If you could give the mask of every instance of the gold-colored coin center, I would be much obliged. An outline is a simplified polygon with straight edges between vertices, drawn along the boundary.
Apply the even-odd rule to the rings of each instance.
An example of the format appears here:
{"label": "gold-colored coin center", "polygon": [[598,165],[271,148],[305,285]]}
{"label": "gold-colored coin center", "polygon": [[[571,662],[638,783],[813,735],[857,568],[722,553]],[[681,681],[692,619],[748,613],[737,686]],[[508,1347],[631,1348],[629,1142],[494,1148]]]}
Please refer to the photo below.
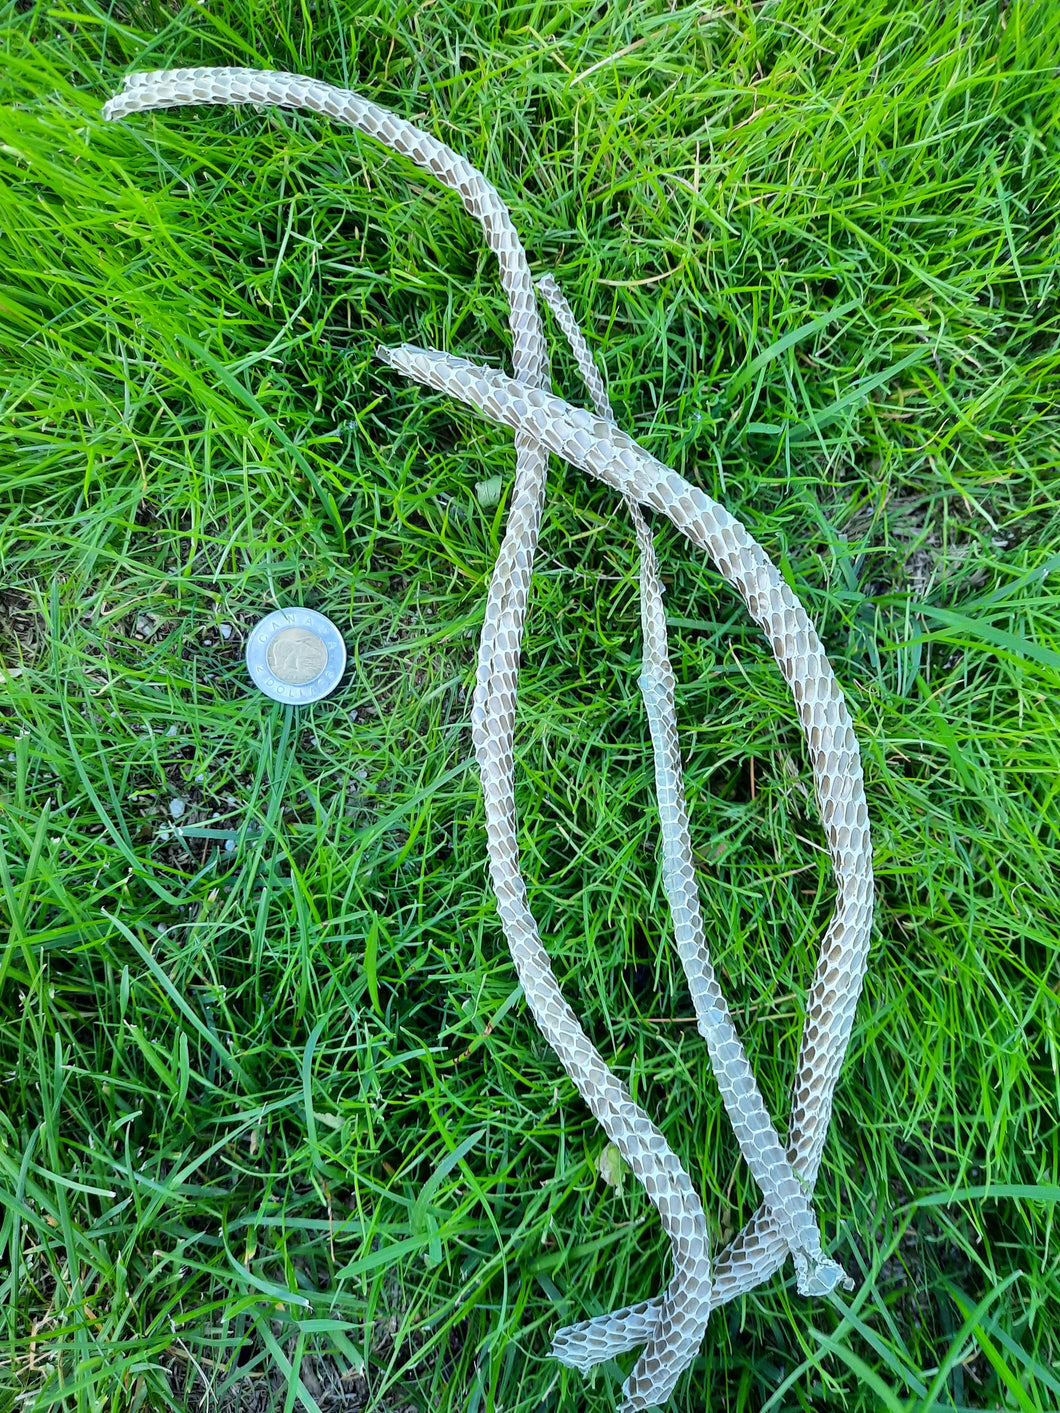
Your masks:
{"label": "gold-colored coin center", "polygon": [[328,652],[326,644],[317,634],[306,628],[293,627],[281,631],[268,645],[266,656],[269,668],[277,678],[289,685],[296,686],[304,685],[314,680],[326,667],[328,660]]}

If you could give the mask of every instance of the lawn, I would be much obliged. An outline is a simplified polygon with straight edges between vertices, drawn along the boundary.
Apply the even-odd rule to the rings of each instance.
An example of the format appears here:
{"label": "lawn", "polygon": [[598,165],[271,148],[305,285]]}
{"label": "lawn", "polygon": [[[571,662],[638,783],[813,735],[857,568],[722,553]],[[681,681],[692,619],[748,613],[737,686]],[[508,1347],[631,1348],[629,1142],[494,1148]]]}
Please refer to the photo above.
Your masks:
{"label": "lawn", "polygon": [[[0,1145],[0,1408],[483,1412],[611,1411],[631,1356],[585,1379],[546,1358],[553,1329],[658,1292],[669,1276],[668,1246],[642,1189],[608,1162],[604,1137],[530,1019],[495,915],[468,719],[475,649],[515,468],[511,435],[388,372],[372,349],[409,340],[510,367],[505,301],[478,228],[451,192],[347,129],[285,110],[183,109],[103,123],[99,109],[129,71],[211,63],[289,69],[358,89],[446,141],[487,174],[509,205],[536,275],[554,273],[587,334],[622,427],[745,522],[809,609],[845,692],[863,750],[878,886],[872,954],[814,1201],[824,1237],[857,1286],[824,1301],[797,1296],[792,1268],[716,1313],[671,1410],[1060,1408],[1060,869],[1060,3],[883,0],[474,4],[368,0],[0,5]],[[719,1246],[759,1204],[724,1114],[669,934],[640,667],[636,541],[615,495],[554,462],[524,650],[516,750],[520,835],[531,904],[567,998],[689,1169]],[[807,988],[834,891],[795,710],[766,642],[714,567],[657,518],[693,834],[709,942],[766,1100],[783,1132]],[[257,694],[242,665],[246,634],[263,613],[295,602],[326,612],[346,635],[350,669],[334,695],[298,712]],[[584,403],[572,357],[554,337],[554,386]]]}

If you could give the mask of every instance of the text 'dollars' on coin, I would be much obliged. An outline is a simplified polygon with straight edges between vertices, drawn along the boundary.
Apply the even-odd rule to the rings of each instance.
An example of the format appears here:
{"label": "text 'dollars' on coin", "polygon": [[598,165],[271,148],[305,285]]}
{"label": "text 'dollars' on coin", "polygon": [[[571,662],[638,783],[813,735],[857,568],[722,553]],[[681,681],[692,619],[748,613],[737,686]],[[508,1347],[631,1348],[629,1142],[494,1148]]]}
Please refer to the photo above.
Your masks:
{"label": "text 'dollars' on coin", "polygon": [[295,705],[304,705],[321,699],[333,690],[341,678],[346,662],[345,644],[335,624],[316,610],[297,607],[279,609],[266,616],[255,626],[248,639],[246,657],[249,674],[261,691],[274,700]]}

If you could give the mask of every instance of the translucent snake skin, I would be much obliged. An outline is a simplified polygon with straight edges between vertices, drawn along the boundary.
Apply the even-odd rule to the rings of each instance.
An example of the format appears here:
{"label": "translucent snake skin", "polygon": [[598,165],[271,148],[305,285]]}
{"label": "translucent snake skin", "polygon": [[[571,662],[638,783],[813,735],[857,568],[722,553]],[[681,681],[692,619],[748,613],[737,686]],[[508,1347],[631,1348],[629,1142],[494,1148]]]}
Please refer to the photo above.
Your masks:
{"label": "translucent snake skin", "polygon": [[[671,1244],[674,1275],[662,1296],[558,1331],[552,1354],[582,1372],[617,1354],[644,1346],[623,1388],[623,1413],[663,1405],[698,1352],[711,1310],[769,1278],[792,1253],[801,1294],[825,1295],[846,1277],[824,1253],[810,1202],[867,959],[873,896],[870,839],[859,752],[844,700],[812,624],[794,594],[739,521],[618,429],[574,316],[550,276],[538,286],[575,353],[596,411],[586,413],[551,394],[544,334],[527,260],[504,202],[490,183],[451,148],[356,93],[297,75],[238,69],[189,69],[131,75],[103,111],[108,120],[149,109],[199,104],[257,104],[309,109],[355,128],[413,162],[458,194],[496,256],[510,308],[514,377],[439,352],[406,346],[378,353],[395,370],[464,402],[516,433],[517,472],[506,529],[487,598],[471,716],[473,740],[483,782],[490,871],[501,921],[530,1010],[569,1076],[654,1203]],[[529,907],[519,867],[514,791],[513,739],[519,654],[544,498],[549,451],[617,489],[630,507],[640,551],[644,666],[641,682],[655,757],[665,887],[679,953],[722,1098],[764,1203],[740,1234],[711,1263],[705,1215],[696,1189],[663,1136],[594,1048],[559,989]],[[838,894],[807,1005],[786,1145],[774,1129],[711,965],[699,905],[684,796],[661,589],[651,536],[639,507],[660,511],[709,554],[765,633],[793,695],[808,749]]]}

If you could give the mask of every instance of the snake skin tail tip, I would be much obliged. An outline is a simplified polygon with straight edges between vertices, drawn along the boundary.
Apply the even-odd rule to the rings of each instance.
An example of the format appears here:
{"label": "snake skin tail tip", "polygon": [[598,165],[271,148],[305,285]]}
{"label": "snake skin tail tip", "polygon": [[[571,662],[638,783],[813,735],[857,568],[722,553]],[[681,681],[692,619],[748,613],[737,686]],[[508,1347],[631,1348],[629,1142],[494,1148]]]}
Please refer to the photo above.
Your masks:
{"label": "snake skin tail tip", "polygon": [[566,1330],[556,1333],[553,1339],[552,1344],[547,1356],[565,1367],[574,1369],[583,1374],[587,1373],[593,1366],[593,1361],[584,1357],[585,1351],[573,1351],[567,1348],[565,1338]]}
{"label": "snake skin tail tip", "polygon": [[795,1255],[797,1291],[800,1295],[806,1297],[825,1297],[840,1287],[847,1290],[853,1289],[853,1281],[838,1263],[827,1257],[819,1257],[812,1265],[803,1252]]}
{"label": "snake skin tail tip", "polygon": [[596,1339],[568,1340],[574,1326],[558,1331],[553,1337],[552,1346],[547,1356],[563,1366],[586,1376],[598,1366],[623,1351],[610,1346],[605,1336]]}
{"label": "snake skin tail tip", "polygon": [[546,1357],[555,1361],[565,1367],[573,1369],[580,1373],[585,1374],[588,1370],[589,1366],[584,1365],[581,1361],[570,1360],[570,1357],[553,1347],[548,1352]]}
{"label": "snake skin tail tip", "polygon": [[445,356],[432,349],[424,349],[412,344],[402,344],[397,346],[377,345],[374,354],[375,358],[400,373],[414,381],[422,381],[410,371],[410,360],[416,358],[435,360]]}

